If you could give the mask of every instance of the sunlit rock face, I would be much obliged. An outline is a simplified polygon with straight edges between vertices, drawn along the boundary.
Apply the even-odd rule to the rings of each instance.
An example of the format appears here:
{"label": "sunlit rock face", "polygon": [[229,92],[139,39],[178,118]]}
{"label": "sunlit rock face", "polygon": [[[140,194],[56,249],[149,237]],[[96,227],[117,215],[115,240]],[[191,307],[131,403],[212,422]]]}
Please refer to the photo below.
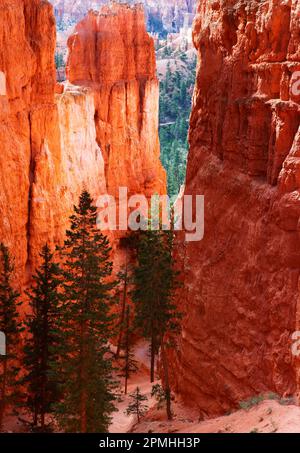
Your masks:
{"label": "sunlit rock face", "polygon": [[1,50],[0,71],[0,131],[2,150],[0,157],[1,186],[0,197],[0,238],[10,249],[15,259],[16,273],[16,281],[20,287],[28,282],[39,261],[39,252],[47,240],[51,246],[62,242],[73,207],[84,185],[95,198],[105,190],[104,164],[101,152],[96,142],[93,96],[80,88],[76,89],[67,89],[55,99],[55,71],[54,62],[55,40],[55,22],[51,5],[46,1],[32,0],[16,1],[10,0],[1,5],[0,18],[0,46]]}
{"label": "sunlit rock face", "polygon": [[[102,25],[91,15],[79,27],[78,36],[86,23],[92,27],[87,33],[88,40],[77,39],[76,35],[71,38],[70,73],[72,81],[78,79],[80,87],[66,82],[63,86],[56,83],[54,56],[55,50],[55,21],[52,6],[47,1],[35,0],[2,0],[0,14],[0,133],[2,150],[0,154],[1,189],[0,194],[0,238],[10,249],[15,259],[16,281],[20,289],[28,283],[39,261],[39,252],[46,241],[53,247],[63,241],[71,212],[83,188],[87,189],[95,200],[108,190],[112,193],[116,193],[119,183],[128,186],[129,190],[148,194],[154,191],[165,192],[165,175],[159,160],[158,119],[158,84],[155,74],[155,58],[152,40],[146,35],[142,12],[138,9],[116,8],[111,11],[106,28],[104,22],[100,32],[95,24]],[[103,33],[105,39],[94,56],[98,66],[93,68],[90,59],[79,58],[76,68],[76,55],[81,54],[76,45],[95,43]],[[134,49],[120,48],[120,38],[129,33],[128,47],[132,45]],[[116,27],[115,33],[111,33],[109,26]],[[136,36],[136,47],[133,46],[133,36]],[[119,62],[114,67],[113,61]],[[94,71],[89,78],[89,71]]]}
{"label": "sunlit rock face", "polygon": [[178,340],[177,352],[171,356],[175,360],[173,380],[174,387],[189,404],[196,403],[203,416],[224,413],[252,395],[270,391],[283,395],[296,395],[299,387],[299,361],[291,353],[291,335],[299,326],[299,282],[300,260],[299,224],[300,206],[300,131],[299,127],[300,109],[299,71],[300,67],[300,1],[251,1],[221,0],[199,2],[193,34],[199,60],[189,135],[190,148],[186,181],[186,194],[205,194],[205,236],[203,241],[186,243],[183,236],[179,238],[178,256],[183,275],[183,288],[178,297],[178,306],[185,312],[182,334]]}
{"label": "sunlit rock face", "polygon": [[[53,161],[55,161],[59,152],[59,132],[57,122],[57,113],[54,99],[55,71],[53,58],[55,45],[55,25],[51,5],[45,1],[31,0],[5,0],[1,2],[0,19],[0,47],[1,51],[0,66],[0,90],[0,133],[2,150],[0,156],[1,187],[0,194],[0,237],[13,251],[19,282],[26,280],[26,269],[29,269],[32,262],[31,246],[35,241],[32,236],[33,229],[41,233],[35,222],[35,215],[32,215],[32,209],[36,211],[40,208],[34,208],[33,193],[33,186],[39,178],[37,162],[41,153],[46,148],[53,150]],[[47,209],[47,218],[50,213]]]}
{"label": "sunlit rock face", "polygon": [[160,150],[158,132],[158,112],[159,90],[156,74],[155,54],[153,41],[146,31],[144,12],[140,5],[131,7],[127,5],[113,4],[109,6],[105,6],[98,12],[91,12],[76,26],[75,31],[68,41],[69,51],[67,70],[67,77],[71,83],[91,89],[94,93],[95,105],[95,120],[98,143],[104,154],[107,190],[109,194],[118,196],[119,185],[128,188],[129,193],[142,193],[148,196],[155,192],[164,193],[166,189],[165,173],[159,159]]}

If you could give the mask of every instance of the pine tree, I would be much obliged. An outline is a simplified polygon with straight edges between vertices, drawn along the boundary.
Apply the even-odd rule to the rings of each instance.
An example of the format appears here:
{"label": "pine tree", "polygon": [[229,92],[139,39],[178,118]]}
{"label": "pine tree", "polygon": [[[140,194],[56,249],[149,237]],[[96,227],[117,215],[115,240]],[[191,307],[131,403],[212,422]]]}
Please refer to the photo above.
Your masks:
{"label": "pine tree", "polygon": [[23,329],[17,313],[19,293],[14,290],[12,286],[12,280],[14,269],[12,261],[7,247],[1,243],[0,246],[0,331],[5,334],[6,342],[6,355],[0,355],[0,432],[3,428],[3,419],[8,407],[15,404],[18,400],[20,396],[19,379],[19,367],[17,366],[19,361],[18,349],[20,338],[20,333]]}
{"label": "pine tree", "polygon": [[58,385],[57,378],[54,371],[54,364],[58,361],[62,338],[60,327],[60,308],[61,298],[59,290],[60,284],[60,268],[53,260],[53,256],[47,243],[45,244],[40,254],[41,260],[41,264],[33,278],[33,283],[27,294],[29,298],[31,310],[31,314],[27,316],[26,324],[30,335],[26,342],[24,349],[24,362],[26,370],[26,374],[24,378],[24,382],[28,387],[28,398],[27,405],[30,409],[33,415],[33,428],[43,432],[46,430],[45,419],[46,414],[53,412],[53,405],[59,397]]}
{"label": "pine tree", "polygon": [[118,328],[119,330],[117,346],[116,357],[117,358],[119,357],[122,344],[125,325],[126,308],[127,298],[129,279],[129,272],[127,260],[127,251],[126,254],[126,262],[124,268],[118,274],[118,280],[120,288],[119,292],[121,305],[119,324]]}
{"label": "pine tree", "polygon": [[152,231],[148,230],[142,234],[138,250],[138,262],[135,272],[135,288],[133,294],[136,309],[135,323],[140,328],[144,337],[150,341],[150,352],[151,356],[150,379],[154,383],[155,373],[155,358],[160,350],[162,360],[164,376],[164,385],[167,401],[167,414],[169,419],[172,419],[171,406],[171,396],[169,380],[169,370],[166,349],[169,345],[167,339],[171,334],[178,330],[179,326],[178,321],[180,317],[173,299],[175,290],[178,285],[177,280],[178,274],[175,270],[175,265],[172,254],[173,244],[173,231]]}
{"label": "pine tree", "polygon": [[57,406],[57,416],[61,426],[68,432],[107,432],[111,419],[111,414],[114,410],[114,381],[112,375],[112,366],[108,342],[112,335],[112,326],[113,318],[111,314],[113,283],[108,280],[112,272],[112,264],[110,260],[110,253],[111,249],[107,237],[100,233],[96,227],[96,209],[92,204],[92,199],[87,191],[83,191],[80,197],[78,207],[74,207],[74,213],[71,217],[71,228],[66,232],[67,238],[61,251],[65,278],[63,293],[64,300],[63,311],[64,351],[59,367],[62,380],[63,399]]}
{"label": "pine tree", "polygon": [[140,423],[141,418],[145,415],[148,409],[148,407],[144,402],[148,400],[147,396],[142,394],[139,387],[137,387],[135,391],[131,394],[129,395],[131,400],[131,401],[126,411],[127,415],[135,415],[137,418],[138,423]]}
{"label": "pine tree", "polygon": [[153,397],[157,400],[158,405],[158,409],[160,409],[165,405],[166,401],[166,394],[164,389],[160,384],[156,384],[152,386],[151,395]]}
{"label": "pine tree", "polygon": [[138,369],[137,361],[135,360],[133,351],[132,350],[132,343],[131,339],[132,333],[132,329],[130,325],[130,308],[131,307],[127,306],[125,318],[125,325],[124,340],[122,344],[122,347],[124,351],[124,365],[121,369],[121,373],[120,376],[124,378],[125,382],[124,389],[125,396],[127,394],[128,386],[128,381],[132,373],[135,373]]}

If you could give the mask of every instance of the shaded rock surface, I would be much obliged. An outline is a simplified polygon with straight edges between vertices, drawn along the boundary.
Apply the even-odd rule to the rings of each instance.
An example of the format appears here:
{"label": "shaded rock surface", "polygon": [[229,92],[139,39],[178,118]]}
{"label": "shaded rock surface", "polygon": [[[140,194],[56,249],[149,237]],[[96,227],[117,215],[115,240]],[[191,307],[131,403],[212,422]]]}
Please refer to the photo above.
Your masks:
{"label": "shaded rock surface", "polygon": [[181,266],[185,271],[183,276],[184,286],[178,298],[178,305],[186,313],[176,351],[171,355],[175,362],[173,380],[174,387],[188,403],[196,403],[204,416],[223,413],[251,395],[270,390],[282,395],[297,395],[299,387],[299,360],[291,355],[291,334],[299,328],[299,281],[300,259],[299,224],[300,206],[299,163],[300,149],[299,142],[300,98],[295,83],[300,66],[299,42],[300,30],[300,2],[296,0],[283,2],[278,0],[265,1],[219,0],[199,2],[198,11],[194,25],[193,36],[199,60],[190,126],[189,139],[190,145],[185,194],[205,194],[205,236],[203,242],[185,243],[184,236],[179,237],[178,256]]}

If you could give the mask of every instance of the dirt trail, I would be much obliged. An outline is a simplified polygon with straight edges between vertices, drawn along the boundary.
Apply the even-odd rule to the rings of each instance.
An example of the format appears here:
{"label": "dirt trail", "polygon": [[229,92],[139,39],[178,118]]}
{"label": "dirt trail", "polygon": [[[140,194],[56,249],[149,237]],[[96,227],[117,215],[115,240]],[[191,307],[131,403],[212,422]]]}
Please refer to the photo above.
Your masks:
{"label": "dirt trail", "polygon": [[293,405],[285,405],[279,400],[266,400],[247,410],[243,409],[235,411],[228,415],[210,419],[199,421],[196,412],[187,408],[177,401],[174,405],[174,419],[171,423],[166,420],[164,414],[154,410],[150,410],[143,422],[135,427],[134,431],[142,433],[150,430],[154,433],[172,433],[176,432],[187,433],[300,433],[300,407]]}
{"label": "dirt trail", "polygon": [[[128,416],[125,412],[129,402],[129,394],[135,390],[137,386],[140,388],[142,394],[145,394],[148,398],[147,404],[150,410],[155,404],[155,400],[151,396],[152,383],[150,383],[149,370],[148,344],[142,340],[135,345],[134,355],[139,367],[139,371],[133,375],[129,381],[128,388],[128,396],[122,394],[122,399],[123,401],[117,404],[118,412],[114,413],[112,423],[109,430],[110,433],[125,433],[130,431],[136,423],[136,420],[134,416]],[[154,383],[160,382],[158,380]]]}

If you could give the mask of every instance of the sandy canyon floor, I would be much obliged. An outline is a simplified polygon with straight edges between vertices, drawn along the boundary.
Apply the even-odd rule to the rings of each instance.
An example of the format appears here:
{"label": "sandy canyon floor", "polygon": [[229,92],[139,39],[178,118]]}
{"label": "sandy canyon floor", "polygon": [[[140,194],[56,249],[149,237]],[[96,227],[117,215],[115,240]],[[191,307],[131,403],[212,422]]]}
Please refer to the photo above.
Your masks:
{"label": "sandy canyon floor", "polygon": [[[144,341],[140,341],[135,347],[135,357],[139,366],[139,370],[129,381],[127,396],[122,395],[121,401],[117,405],[118,410],[114,414],[109,433],[125,433],[129,432],[144,433],[258,433],[300,433],[300,407],[293,404],[287,404],[285,400],[269,399],[263,400],[249,408],[237,410],[225,416],[199,421],[199,415],[197,410],[186,406],[176,397],[173,403],[173,410],[174,416],[172,421],[168,421],[164,409],[158,409],[155,399],[151,397],[152,384],[149,379],[149,371],[148,346]],[[139,425],[136,421],[135,416],[126,416],[126,409],[129,403],[129,394],[135,390],[138,385],[142,393],[148,397],[148,404],[149,410]],[[5,432],[27,432],[26,427],[18,417],[8,417],[6,421]]]}
{"label": "sandy canyon floor", "polygon": [[118,406],[119,411],[115,413],[110,430],[111,433],[124,433],[128,432],[147,433],[173,433],[175,432],[186,433],[295,433],[300,432],[300,407],[293,404],[288,404],[282,400],[268,399],[264,400],[248,409],[242,409],[235,411],[228,415],[202,421],[199,421],[199,415],[197,410],[189,408],[183,405],[179,399],[175,399],[173,405],[174,419],[169,422],[166,418],[165,411],[157,409],[155,400],[151,396],[151,385],[149,381],[149,372],[147,352],[147,346],[143,341],[136,345],[135,355],[139,365],[139,371],[129,382],[129,393],[133,392],[138,385],[142,393],[147,395],[149,410],[147,414],[139,425],[133,416],[129,417],[124,413],[128,404],[128,395]]}

